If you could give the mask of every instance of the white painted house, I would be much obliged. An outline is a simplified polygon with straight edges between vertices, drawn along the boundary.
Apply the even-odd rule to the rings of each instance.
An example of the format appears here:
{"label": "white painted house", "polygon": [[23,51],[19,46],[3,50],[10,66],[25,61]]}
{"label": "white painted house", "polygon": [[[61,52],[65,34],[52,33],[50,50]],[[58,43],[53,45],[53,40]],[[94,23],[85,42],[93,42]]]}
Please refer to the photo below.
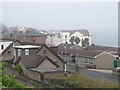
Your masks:
{"label": "white painted house", "polygon": [[46,44],[59,45],[59,44],[67,42],[69,44],[70,44],[70,40],[72,36],[78,37],[80,40],[80,41],[79,45],[82,46],[82,42],[86,37],[88,40],[90,46],[91,44],[91,34],[86,30],[62,30],[62,31],[54,33],[51,37],[50,35],[48,36],[47,37]]}
{"label": "white painted house", "polygon": [[[84,40],[86,38],[90,39],[89,40],[89,45],[91,45],[91,34],[86,30],[63,30],[65,31],[61,31],[61,38],[63,42],[61,43],[65,43],[65,41],[69,44],[70,44],[70,40],[72,36],[79,37],[80,41],[79,45],[82,46],[82,40]],[[75,43],[74,42],[74,44],[75,44]]]}
{"label": "white painted house", "polygon": [[48,45],[52,45],[56,46],[62,43],[62,41],[61,36],[59,32],[53,32],[55,33],[49,34],[47,35],[46,44]]}
{"label": "white painted house", "polygon": [[14,41],[4,40],[0,40],[0,55],[2,52],[3,51]]}

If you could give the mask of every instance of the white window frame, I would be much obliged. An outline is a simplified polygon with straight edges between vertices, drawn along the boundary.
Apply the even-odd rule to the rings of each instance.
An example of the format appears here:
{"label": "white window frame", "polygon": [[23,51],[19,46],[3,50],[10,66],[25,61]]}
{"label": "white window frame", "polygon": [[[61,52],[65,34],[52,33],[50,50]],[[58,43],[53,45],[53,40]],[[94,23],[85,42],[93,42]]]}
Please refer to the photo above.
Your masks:
{"label": "white window frame", "polygon": [[25,55],[29,55],[30,53],[29,54],[29,49],[25,49]]}

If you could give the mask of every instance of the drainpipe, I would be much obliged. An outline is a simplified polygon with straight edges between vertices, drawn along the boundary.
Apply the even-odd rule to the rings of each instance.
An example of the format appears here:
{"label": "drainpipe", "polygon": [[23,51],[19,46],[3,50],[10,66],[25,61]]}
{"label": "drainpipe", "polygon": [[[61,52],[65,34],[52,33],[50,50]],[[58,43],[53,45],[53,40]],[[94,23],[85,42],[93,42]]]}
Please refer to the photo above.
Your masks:
{"label": "drainpipe", "polygon": [[15,46],[13,41],[13,53],[14,57],[13,66],[14,68],[14,64],[16,61],[16,51],[14,47]]}
{"label": "drainpipe", "polygon": [[64,71],[65,71],[64,75],[67,76],[67,56],[66,52],[67,54],[66,47],[65,45],[65,57],[66,61]]}

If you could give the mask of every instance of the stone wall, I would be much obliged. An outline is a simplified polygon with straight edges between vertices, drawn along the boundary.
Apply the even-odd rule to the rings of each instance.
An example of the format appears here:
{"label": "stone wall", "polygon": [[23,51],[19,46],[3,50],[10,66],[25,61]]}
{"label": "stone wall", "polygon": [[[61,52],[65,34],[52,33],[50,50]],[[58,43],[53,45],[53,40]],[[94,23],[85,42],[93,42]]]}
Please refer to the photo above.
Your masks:
{"label": "stone wall", "polygon": [[[18,71],[10,66],[6,65],[5,68],[5,73],[8,75],[14,74],[16,78],[17,79],[22,80],[30,84],[34,84],[33,85],[37,87],[35,88],[42,88],[40,87],[45,88],[53,88],[53,89],[54,90],[54,88],[59,88],[63,88],[63,87],[55,85],[50,84],[46,82],[40,81],[38,80],[40,79],[36,80],[34,78],[30,78],[26,76],[23,74],[19,74]],[[58,74],[59,74],[59,73],[58,72]],[[47,74],[46,75],[47,77]],[[49,75],[48,74],[48,76],[49,76]],[[52,76],[52,75],[51,74],[51,76]]]}

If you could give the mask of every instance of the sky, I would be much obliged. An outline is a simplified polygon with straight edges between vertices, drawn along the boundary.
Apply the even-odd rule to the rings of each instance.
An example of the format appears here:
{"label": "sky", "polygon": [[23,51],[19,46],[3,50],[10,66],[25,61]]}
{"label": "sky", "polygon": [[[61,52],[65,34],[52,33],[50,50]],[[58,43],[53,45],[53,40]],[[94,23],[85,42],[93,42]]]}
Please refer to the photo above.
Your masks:
{"label": "sky", "polygon": [[100,45],[118,46],[118,3],[116,2],[36,2],[25,2],[21,3],[15,2],[6,2],[1,4],[0,5],[1,8],[0,11],[2,10],[2,14],[1,13],[0,16],[2,15],[2,18],[0,21],[9,27],[14,26],[20,26],[31,27],[44,30],[72,30],[87,29],[92,35],[92,43]]}

